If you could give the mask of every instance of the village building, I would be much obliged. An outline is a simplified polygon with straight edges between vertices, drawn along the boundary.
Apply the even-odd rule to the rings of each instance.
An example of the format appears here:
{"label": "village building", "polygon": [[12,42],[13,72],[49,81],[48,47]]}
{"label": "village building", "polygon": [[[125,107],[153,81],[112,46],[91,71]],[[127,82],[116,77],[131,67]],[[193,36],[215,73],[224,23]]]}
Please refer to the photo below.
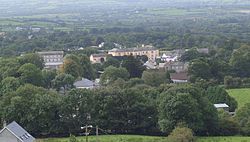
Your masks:
{"label": "village building", "polygon": [[63,51],[46,51],[44,52],[36,52],[43,58],[45,65],[45,69],[59,69],[60,66],[63,65],[63,61],[64,53]]}
{"label": "village building", "polygon": [[0,132],[0,142],[35,142],[35,138],[32,136],[24,129],[18,124],[15,121],[11,123],[3,128]]}
{"label": "village building", "polygon": [[140,56],[144,55],[147,56],[149,61],[155,61],[155,60],[159,55],[159,50],[155,48],[152,46],[141,46],[143,47],[131,48],[125,48],[121,49],[115,48],[109,51],[108,54],[112,55],[113,56],[131,56],[129,55],[136,56]]}
{"label": "village building", "polygon": [[78,89],[91,89],[98,88],[100,86],[99,83],[95,82],[85,78],[84,78],[81,80],[77,81],[73,84],[75,88],[76,87]]}
{"label": "village building", "polygon": [[187,72],[188,68],[188,63],[180,62],[168,62],[164,63],[159,63],[159,68],[160,70],[169,71],[174,71],[178,73],[181,72]]}
{"label": "village building", "polygon": [[185,72],[182,72],[178,73],[170,73],[170,78],[173,82],[174,83],[187,83],[189,79],[188,75],[189,74]]}
{"label": "village building", "polygon": [[101,63],[105,62],[107,58],[107,54],[99,53],[101,54],[92,54],[90,57],[91,64],[92,62],[93,64],[96,63]]}
{"label": "village building", "polygon": [[161,57],[161,61],[168,62],[176,62],[178,60],[178,56],[176,55],[174,55],[170,56],[172,55],[167,55],[164,53]]}

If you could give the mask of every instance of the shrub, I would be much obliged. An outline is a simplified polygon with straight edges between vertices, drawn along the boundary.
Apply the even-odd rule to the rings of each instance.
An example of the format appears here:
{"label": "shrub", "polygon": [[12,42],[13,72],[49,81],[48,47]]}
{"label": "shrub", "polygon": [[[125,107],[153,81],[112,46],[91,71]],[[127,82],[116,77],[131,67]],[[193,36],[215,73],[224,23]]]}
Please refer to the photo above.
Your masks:
{"label": "shrub", "polygon": [[173,142],[193,142],[195,141],[194,137],[193,132],[192,130],[186,127],[177,127],[171,132],[172,133],[168,136],[170,141]]}

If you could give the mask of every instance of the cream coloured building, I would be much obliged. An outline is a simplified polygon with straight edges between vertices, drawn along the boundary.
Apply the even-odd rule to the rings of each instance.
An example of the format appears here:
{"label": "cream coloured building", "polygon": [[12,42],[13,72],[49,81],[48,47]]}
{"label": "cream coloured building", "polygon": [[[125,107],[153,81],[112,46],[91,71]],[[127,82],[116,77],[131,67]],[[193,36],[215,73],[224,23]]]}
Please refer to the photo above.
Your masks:
{"label": "cream coloured building", "polygon": [[150,47],[148,46],[144,46],[146,47],[134,48],[129,48],[119,49],[115,48],[109,51],[108,54],[112,55],[113,56],[128,56],[130,55],[135,56],[139,56],[146,55],[147,56],[149,61],[155,61],[155,60],[159,55],[159,50],[155,48],[154,49],[151,45]]}
{"label": "cream coloured building", "polygon": [[48,69],[59,69],[59,67],[63,64],[64,52],[62,51],[46,51],[44,52],[37,52],[43,59],[45,64],[45,68]]}
{"label": "cream coloured building", "polygon": [[95,64],[96,63],[101,63],[105,61],[106,61],[107,55],[108,54],[104,54],[102,53],[100,54],[92,54],[90,57],[90,59],[91,63]]}

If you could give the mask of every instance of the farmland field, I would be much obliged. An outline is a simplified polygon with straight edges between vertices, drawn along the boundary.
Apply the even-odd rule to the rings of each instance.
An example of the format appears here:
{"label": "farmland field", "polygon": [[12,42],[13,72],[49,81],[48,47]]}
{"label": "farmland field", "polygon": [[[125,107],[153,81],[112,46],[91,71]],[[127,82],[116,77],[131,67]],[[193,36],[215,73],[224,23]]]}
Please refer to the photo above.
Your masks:
{"label": "farmland field", "polygon": [[[98,140],[97,138],[93,136],[89,137],[89,142],[96,142],[97,140],[100,142],[168,142],[167,138],[165,137],[161,137],[145,136],[127,135],[117,135],[113,136],[99,136]],[[250,141],[250,137],[203,137],[197,139],[197,142],[246,142]],[[67,142],[70,140],[67,138],[55,138],[53,139],[46,139],[40,140],[37,142]],[[77,137],[77,138],[79,141],[80,142],[85,142],[85,137]]]}
{"label": "farmland field", "polygon": [[242,89],[229,89],[228,92],[230,95],[231,96],[235,98],[238,103],[238,108],[241,108],[243,106],[245,105],[243,104],[250,103],[250,88],[244,88]]}

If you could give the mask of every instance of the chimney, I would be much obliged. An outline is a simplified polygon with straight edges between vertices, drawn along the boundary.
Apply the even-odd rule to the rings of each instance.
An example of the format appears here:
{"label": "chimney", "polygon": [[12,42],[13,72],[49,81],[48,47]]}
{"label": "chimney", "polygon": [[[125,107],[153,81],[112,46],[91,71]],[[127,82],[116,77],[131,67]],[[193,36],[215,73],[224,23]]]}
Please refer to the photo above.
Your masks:
{"label": "chimney", "polygon": [[6,122],[7,121],[3,120],[3,128],[7,126]]}

